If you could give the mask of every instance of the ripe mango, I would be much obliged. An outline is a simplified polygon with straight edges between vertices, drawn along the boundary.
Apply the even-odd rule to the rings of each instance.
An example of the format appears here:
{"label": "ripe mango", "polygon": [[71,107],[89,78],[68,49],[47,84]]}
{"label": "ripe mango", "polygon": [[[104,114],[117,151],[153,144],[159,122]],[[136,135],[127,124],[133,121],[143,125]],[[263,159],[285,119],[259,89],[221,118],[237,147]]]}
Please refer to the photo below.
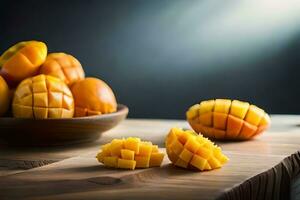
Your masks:
{"label": "ripe mango", "polygon": [[20,42],[11,47],[1,55],[0,60],[1,73],[4,77],[6,79],[10,82],[19,82],[29,77],[34,75],[38,73],[39,68],[46,58],[47,54],[47,47],[45,43],[37,41],[23,41],[25,42]]}
{"label": "ripe mango", "polygon": [[100,152],[96,156],[99,162],[104,164],[105,166],[115,168],[130,169],[132,170],[136,168],[143,168],[156,167],[160,166],[162,162],[164,157],[164,153],[159,152],[157,145],[154,145],[150,142],[140,141],[142,140],[139,138],[130,137],[126,139],[115,139],[108,143],[102,146]]}
{"label": "ripe mango", "polygon": [[117,104],[115,96],[111,88],[103,81],[99,79],[90,77],[75,83],[71,86],[71,90],[74,98],[75,104],[75,117],[81,117],[93,115],[97,115],[115,112],[117,109]]}
{"label": "ripe mango", "polygon": [[229,159],[222,152],[221,148],[214,144],[208,139],[199,134],[199,136],[196,132],[189,130],[184,131],[184,130],[177,128],[172,128],[166,138],[165,143],[167,154],[172,163],[176,166],[184,168],[200,170],[200,171],[216,169],[222,167]]}
{"label": "ripe mango", "polygon": [[80,63],[76,58],[71,55],[63,53],[52,53],[47,56],[46,60],[40,68],[40,72],[41,74],[50,75],[59,78],[65,82],[69,86],[76,82],[80,80],[83,80],[85,76],[83,69]]}
{"label": "ripe mango", "polygon": [[57,78],[51,76],[45,75],[39,75],[24,80],[20,83],[15,92],[12,105],[14,117],[21,118],[34,118],[38,119],[53,118],[72,118],[74,113],[74,102],[72,94],[68,87],[64,82]]}
{"label": "ripe mango", "polygon": [[269,127],[270,123],[270,119],[268,114],[263,110],[254,105],[250,105],[248,102],[244,102],[236,100],[220,99],[213,100],[203,101],[198,104],[191,106],[186,113],[187,119],[192,128],[198,133],[202,133],[204,136],[215,139],[230,140],[247,140],[252,138],[256,136],[264,131]]}
{"label": "ripe mango", "polygon": [[1,75],[0,78],[0,117],[4,115],[7,111],[9,109],[10,99],[10,91],[8,86],[6,82],[2,77]]}

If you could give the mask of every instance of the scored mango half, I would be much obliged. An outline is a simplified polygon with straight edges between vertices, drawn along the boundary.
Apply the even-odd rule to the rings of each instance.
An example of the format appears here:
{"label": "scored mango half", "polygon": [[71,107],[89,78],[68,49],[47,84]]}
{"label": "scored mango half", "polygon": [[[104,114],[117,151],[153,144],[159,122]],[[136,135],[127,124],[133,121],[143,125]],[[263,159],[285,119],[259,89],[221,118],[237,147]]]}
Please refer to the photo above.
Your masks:
{"label": "scored mango half", "polygon": [[196,132],[201,133],[205,136],[210,138],[228,140],[246,140],[250,139],[266,130],[270,125],[270,118],[268,114],[263,110],[254,105],[250,105],[249,103],[241,101],[236,100],[222,99],[217,99],[215,100],[211,100],[203,101],[199,104],[194,105],[186,112],[186,116],[188,121],[191,126]]}
{"label": "scored mango half", "polygon": [[14,117],[21,118],[33,118],[37,119],[56,118],[72,118],[74,113],[74,102],[72,94],[70,90],[66,84],[61,80],[57,78],[51,76],[43,75],[39,75],[34,77],[23,80],[19,85],[16,90],[14,95],[12,107]]}
{"label": "scored mango half", "polygon": [[101,150],[96,156],[97,160],[101,163],[103,163],[105,167],[117,168],[134,170],[136,168],[140,168],[159,167],[162,163],[165,154],[159,151],[158,146],[154,145],[150,142],[143,141],[139,138],[134,137],[130,137],[126,139],[115,139],[111,141],[111,142],[101,146]]}
{"label": "scored mango half", "polygon": [[183,130],[179,128],[172,128],[166,138],[165,143],[167,154],[169,158],[174,165],[179,167],[198,170],[202,171],[206,170],[210,170],[222,167],[226,163],[229,161],[228,157],[223,154],[221,148],[216,145],[208,139],[204,137],[200,134],[199,135],[195,132],[191,130]]}
{"label": "scored mango half", "polygon": [[24,79],[34,75],[38,72],[40,65],[45,61],[47,54],[47,47],[45,43],[37,41],[23,41],[25,42],[20,42],[11,47],[2,54],[0,58],[0,62],[1,72],[5,78],[11,81],[18,82],[22,81]]}
{"label": "scored mango half", "polygon": [[43,64],[40,69],[40,73],[43,74],[50,75],[59,78],[65,82],[69,86],[76,82],[80,80],[84,80],[85,74],[82,67],[80,63],[76,58],[71,55],[63,53],[50,53],[47,57],[45,62]]}

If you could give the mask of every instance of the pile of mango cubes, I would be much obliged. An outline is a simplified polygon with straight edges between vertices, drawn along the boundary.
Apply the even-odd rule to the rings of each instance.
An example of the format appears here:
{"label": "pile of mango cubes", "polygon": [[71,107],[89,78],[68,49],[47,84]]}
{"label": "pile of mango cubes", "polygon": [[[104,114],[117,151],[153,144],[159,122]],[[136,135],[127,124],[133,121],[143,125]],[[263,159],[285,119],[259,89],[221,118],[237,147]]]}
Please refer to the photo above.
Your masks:
{"label": "pile of mango cubes", "polygon": [[96,158],[107,167],[127,169],[144,168],[155,167],[160,166],[162,162],[164,157],[164,153],[160,152],[157,145],[153,145],[151,142],[141,141],[140,138],[130,137],[126,139],[113,139],[111,142],[106,144],[101,147],[101,151],[97,154]]}

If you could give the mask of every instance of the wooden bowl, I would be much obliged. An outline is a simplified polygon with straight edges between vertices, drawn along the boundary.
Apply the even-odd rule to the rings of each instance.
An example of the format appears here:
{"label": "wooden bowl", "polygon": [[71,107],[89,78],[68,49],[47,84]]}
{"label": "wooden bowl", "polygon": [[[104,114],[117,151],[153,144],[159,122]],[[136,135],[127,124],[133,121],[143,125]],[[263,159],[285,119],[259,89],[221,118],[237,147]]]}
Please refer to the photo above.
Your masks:
{"label": "wooden bowl", "polygon": [[58,119],[25,119],[8,117],[0,118],[0,140],[2,144],[4,143],[10,145],[32,145],[36,146],[61,145],[93,141],[99,138],[102,133],[114,127],[123,120],[125,119],[128,113],[128,108],[124,105],[118,104],[117,112],[108,114],[91,116],[86,117]]}

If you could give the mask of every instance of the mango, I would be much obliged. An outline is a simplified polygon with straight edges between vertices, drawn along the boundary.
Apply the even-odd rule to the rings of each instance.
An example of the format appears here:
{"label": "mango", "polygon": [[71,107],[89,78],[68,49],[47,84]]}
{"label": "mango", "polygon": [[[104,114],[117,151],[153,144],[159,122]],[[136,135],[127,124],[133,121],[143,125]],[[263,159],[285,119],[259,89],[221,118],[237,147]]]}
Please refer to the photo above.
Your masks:
{"label": "mango", "polygon": [[81,65],[79,61],[73,56],[68,54],[62,53],[52,53],[48,55],[43,65],[40,68],[40,72],[41,74],[50,75],[58,78],[65,82],[68,86],[70,86],[74,83],[78,81],[83,80],[85,76],[85,74]]}
{"label": "mango", "polygon": [[21,82],[15,91],[12,106],[13,116],[19,118],[33,118],[37,119],[56,118],[72,118],[74,113],[74,102],[72,94],[68,87],[64,82],[57,78],[51,76],[45,75],[39,75],[31,78],[26,79]]}
{"label": "mango", "polygon": [[6,82],[2,77],[1,75],[0,77],[0,117],[4,115],[8,110],[10,105],[10,91],[8,86]]}
{"label": "mango", "polygon": [[186,113],[187,120],[193,129],[198,133],[202,133],[203,135],[212,139],[229,140],[247,140],[252,138],[258,135],[266,130],[270,125],[271,120],[268,114],[262,109],[254,105],[251,105],[247,102],[237,100],[221,99],[217,99],[215,100],[211,100],[203,101],[190,107]]}
{"label": "mango", "polygon": [[95,78],[85,78],[85,79],[77,82],[72,85],[71,88],[75,103],[75,117],[80,117],[105,114],[115,112],[117,109],[117,104],[115,96],[111,89],[106,83],[99,79]]}
{"label": "mango", "polygon": [[[166,138],[165,143],[167,154],[169,158],[174,165],[182,168],[195,169],[200,170],[198,171],[210,170],[222,167],[226,163],[230,160],[222,153],[221,148],[216,145],[202,135],[190,130],[184,130],[177,128],[172,128]],[[186,139],[179,139],[184,138]]]}
{"label": "mango", "polygon": [[27,78],[37,74],[40,66],[42,65],[46,58],[47,54],[47,47],[45,43],[37,41],[23,41],[25,42],[20,42],[11,47],[1,55],[0,59],[1,73],[4,77],[4,78],[9,80],[9,82],[19,82]]}
{"label": "mango", "polygon": [[140,168],[159,167],[162,163],[165,154],[159,151],[158,146],[154,145],[150,142],[143,141],[139,138],[134,137],[130,137],[125,139],[115,139],[111,141],[111,142],[101,146],[101,148],[96,157],[99,162],[104,164],[104,166],[114,168],[128,169],[133,170],[136,168]]}

